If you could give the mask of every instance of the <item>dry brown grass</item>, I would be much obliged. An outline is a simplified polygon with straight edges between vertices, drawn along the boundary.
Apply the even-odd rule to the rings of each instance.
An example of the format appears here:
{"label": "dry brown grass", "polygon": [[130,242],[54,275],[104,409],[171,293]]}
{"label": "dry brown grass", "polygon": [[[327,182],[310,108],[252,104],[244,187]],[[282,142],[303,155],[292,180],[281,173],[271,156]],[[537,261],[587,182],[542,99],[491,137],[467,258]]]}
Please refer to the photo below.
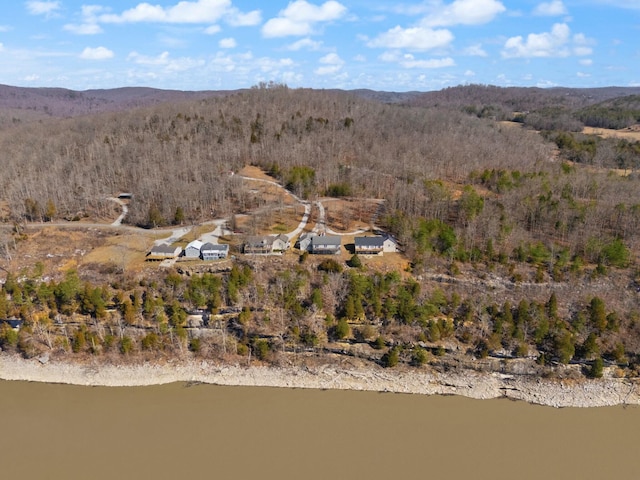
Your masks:
{"label": "dry brown grass", "polygon": [[582,133],[589,135],[594,135],[599,136],[603,138],[622,138],[633,141],[640,141],[640,130],[635,126],[624,129],[618,130],[606,129],[602,128],[584,127]]}
{"label": "dry brown grass", "polygon": [[134,271],[139,270],[141,265],[145,260],[147,254],[153,243],[153,242],[148,236],[127,233],[106,238],[104,244],[92,250],[83,257],[81,264],[84,265],[93,263],[102,264],[113,264],[125,271],[129,270]]}
{"label": "dry brown grass", "polygon": [[247,177],[266,180],[275,181],[275,179],[264,172],[261,168],[254,166],[246,166],[238,172],[238,174]]}

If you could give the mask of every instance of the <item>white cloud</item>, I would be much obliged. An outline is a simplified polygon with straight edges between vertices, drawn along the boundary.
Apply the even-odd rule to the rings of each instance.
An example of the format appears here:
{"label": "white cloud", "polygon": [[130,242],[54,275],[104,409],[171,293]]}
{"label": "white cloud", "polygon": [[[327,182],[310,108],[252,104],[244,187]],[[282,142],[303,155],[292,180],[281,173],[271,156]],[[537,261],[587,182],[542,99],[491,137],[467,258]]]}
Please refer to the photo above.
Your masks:
{"label": "white cloud", "polygon": [[310,38],[305,38],[292,43],[285,48],[292,51],[298,51],[303,49],[315,51],[320,49],[322,45],[322,42],[318,41],[311,40]]}
{"label": "white cloud", "polygon": [[319,59],[319,63],[324,65],[314,70],[314,73],[318,75],[332,75],[338,73],[342,68],[345,62],[335,53],[332,52],[324,56]]}
{"label": "white cloud", "polygon": [[534,15],[545,16],[558,16],[567,14],[568,12],[565,6],[561,0],[553,0],[549,2],[544,2],[538,5],[533,11]]}
{"label": "white cloud", "polygon": [[586,37],[583,33],[573,35],[573,40],[574,46],[573,50],[575,55],[580,56],[585,56],[593,54],[593,48],[591,48],[595,43],[595,41]]}
{"label": "white cloud", "polygon": [[237,44],[236,40],[233,38],[225,38],[220,40],[218,44],[220,48],[230,49],[234,48],[238,45]]}
{"label": "white cloud", "polygon": [[157,23],[189,24],[214,23],[224,18],[233,26],[257,25],[261,20],[261,13],[257,10],[246,13],[241,12],[231,4],[231,0],[203,0],[187,1],[183,0],[171,6],[154,5],[144,2],[119,14],[103,13],[97,16],[97,20],[103,23],[138,23],[142,22]]}
{"label": "white cloud", "polygon": [[505,58],[521,58],[544,57],[566,57],[570,55],[571,51],[569,47],[570,37],[570,29],[565,23],[560,24],[554,24],[551,31],[538,34],[529,34],[525,41],[522,36],[511,37],[505,43],[501,54]]}
{"label": "white cloud", "polygon": [[217,25],[211,25],[204,30],[204,33],[208,35],[213,35],[218,33],[221,31],[221,27]]}
{"label": "white cloud", "polygon": [[61,5],[60,1],[38,1],[32,0],[25,3],[28,12],[33,15],[49,15],[53,14],[56,10],[60,9]]}
{"label": "white cloud", "polygon": [[504,6],[499,0],[456,0],[450,4],[443,4],[439,1],[429,4],[432,6],[429,12],[421,21],[421,25],[428,27],[462,25],[478,25],[487,23],[493,20],[497,15],[506,11]]}
{"label": "white cloud", "polygon": [[444,58],[423,60],[419,60],[415,59],[413,55],[407,54],[403,56],[403,59],[399,63],[402,67],[412,69],[410,68],[431,69],[449,67],[455,65],[455,61],[450,57]]}
{"label": "white cloud", "polygon": [[467,70],[464,72],[464,76],[469,77],[473,77],[477,74],[473,71],[471,70]]}
{"label": "white cloud", "polygon": [[395,48],[403,48],[415,50],[426,50],[448,46],[453,41],[454,37],[450,31],[445,29],[436,30],[421,27],[407,28],[396,26],[367,43],[368,47]]}
{"label": "white cloud", "polygon": [[324,56],[319,59],[319,62],[324,64],[328,64],[337,65],[335,64],[343,65],[344,61],[340,58],[338,54],[332,52]]}
{"label": "white cloud", "polygon": [[583,72],[577,72],[576,76],[577,75],[580,78],[586,78],[591,77],[591,74]]}
{"label": "white cloud", "polygon": [[473,56],[486,57],[488,56],[487,52],[483,49],[481,44],[477,44],[467,47],[463,52],[464,54],[469,56]]}
{"label": "white cloud", "polygon": [[26,75],[28,76],[24,77],[24,80],[28,82],[33,82],[39,80],[40,76],[36,74],[32,74],[30,75]]}
{"label": "white cloud", "polygon": [[640,3],[636,0],[594,0],[594,2],[599,4],[622,8],[626,8],[634,10],[640,10]]}
{"label": "white cloud", "polygon": [[334,0],[330,0],[319,6],[309,3],[305,0],[297,0],[292,2],[283,10],[279,12],[279,16],[271,19],[266,22],[262,28],[262,32],[264,36],[270,38],[275,37],[308,35],[312,33],[314,25],[321,22],[326,22],[337,20],[345,15],[347,10],[345,6]]}
{"label": "white cloud", "polygon": [[127,60],[131,61],[138,65],[154,67],[154,68],[163,67],[162,71],[169,73],[183,72],[191,69],[203,66],[206,63],[202,60],[189,57],[171,58],[169,52],[164,51],[159,56],[153,57],[142,55],[134,51],[128,55]]}
{"label": "white cloud", "polygon": [[234,8],[227,13],[227,22],[232,26],[254,26],[260,24],[262,21],[262,14],[260,10],[255,10],[247,13],[243,13],[238,10]]}
{"label": "white cloud", "polygon": [[587,56],[592,54],[593,53],[593,49],[589,47],[585,46],[577,46],[573,48],[573,53],[578,56]]}
{"label": "white cloud", "polygon": [[169,60],[169,52],[167,51],[162,52],[159,56],[153,57],[142,55],[135,51],[133,51],[128,55],[127,60],[132,61],[137,64],[144,65],[164,65],[168,64]]}
{"label": "white cloud", "polygon": [[85,23],[81,24],[67,24],[63,26],[63,30],[68,31],[74,34],[81,35],[91,35],[98,34],[103,32],[102,28],[96,23]]}
{"label": "white cloud", "polygon": [[4,49],[4,47],[3,43],[0,43],[0,51],[1,53]]}
{"label": "white cloud", "polygon": [[593,60],[591,59],[582,59],[578,62],[582,65],[586,66],[590,66],[593,64]]}
{"label": "white cloud", "polygon": [[101,46],[96,48],[86,47],[79,56],[83,59],[94,60],[102,60],[112,58],[114,57],[114,52],[104,47]]}
{"label": "white cloud", "polygon": [[334,75],[340,71],[342,67],[341,65],[328,65],[326,66],[321,66],[314,70],[315,75]]}
{"label": "white cloud", "polygon": [[0,32],[7,32],[11,30],[12,29],[11,26],[7,25],[0,25]]}
{"label": "white cloud", "polygon": [[353,59],[354,61],[359,62],[366,62],[367,60],[367,59],[364,55],[358,54]]}

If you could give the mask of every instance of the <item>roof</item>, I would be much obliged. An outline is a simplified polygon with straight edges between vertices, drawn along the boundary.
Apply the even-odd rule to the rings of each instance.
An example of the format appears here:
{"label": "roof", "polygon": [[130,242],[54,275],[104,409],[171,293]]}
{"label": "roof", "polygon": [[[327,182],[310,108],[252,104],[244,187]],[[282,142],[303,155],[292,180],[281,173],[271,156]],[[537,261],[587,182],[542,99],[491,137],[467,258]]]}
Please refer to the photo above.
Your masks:
{"label": "roof", "polygon": [[254,247],[264,247],[272,245],[274,240],[274,236],[249,236],[244,244]]}
{"label": "roof", "polygon": [[175,254],[177,249],[181,248],[179,247],[174,247],[167,244],[162,244],[160,245],[154,246],[151,250],[151,254],[162,254],[160,255],[169,254]]}
{"label": "roof", "polygon": [[311,238],[311,245],[314,246],[320,245],[337,246],[341,246],[341,237],[337,236],[315,236]]}
{"label": "roof", "polygon": [[186,246],[185,250],[188,249],[193,248],[199,250],[200,250],[204,243],[198,240],[195,240],[191,242]]}
{"label": "roof", "polygon": [[355,237],[354,242],[356,247],[382,247],[384,242],[384,237],[380,236],[364,236],[360,237]]}
{"label": "roof", "polygon": [[208,242],[204,244],[203,244],[200,250],[203,252],[204,251],[228,251],[230,245],[226,244],[215,244]]}
{"label": "roof", "polygon": [[7,324],[11,327],[15,329],[15,328],[19,328],[24,322],[23,319],[13,318],[9,318],[5,319],[0,319],[0,324],[3,323]]}

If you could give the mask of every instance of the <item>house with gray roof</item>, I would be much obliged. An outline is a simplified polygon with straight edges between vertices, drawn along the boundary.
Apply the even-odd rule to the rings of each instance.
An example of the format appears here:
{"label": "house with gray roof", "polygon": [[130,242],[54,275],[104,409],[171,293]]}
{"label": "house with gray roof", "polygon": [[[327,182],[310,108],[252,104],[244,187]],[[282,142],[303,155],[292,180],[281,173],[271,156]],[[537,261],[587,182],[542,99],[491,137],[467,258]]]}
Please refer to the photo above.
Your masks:
{"label": "house with gray roof", "polygon": [[398,245],[395,239],[391,235],[383,234],[385,235],[363,236],[354,237],[355,254],[375,255],[381,255],[384,253],[392,253],[398,251]]}
{"label": "house with gray roof", "polygon": [[356,254],[377,255],[382,255],[384,247],[384,237],[380,236],[360,236],[354,238],[355,252]]}
{"label": "house with gray roof", "polygon": [[208,242],[203,244],[200,250],[202,260],[212,260],[223,259],[228,256],[229,248],[229,244],[213,244]]}
{"label": "house with gray roof", "polygon": [[272,247],[272,252],[284,252],[290,250],[291,244],[289,238],[285,234],[281,234],[274,237]]}
{"label": "house with gray roof", "polygon": [[182,251],[182,248],[178,246],[171,246],[167,244],[161,244],[153,246],[148,256],[148,260],[159,260],[175,258],[179,256]]}
{"label": "house with gray roof", "polygon": [[319,235],[311,237],[308,249],[309,253],[314,254],[339,254],[341,251],[341,236]]}
{"label": "house with gray roof", "polygon": [[249,236],[244,243],[243,248],[243,253],[248,254],[268,254],[272,253],[273,247],[273,242],[275,237],[266,235],[268,236]]}

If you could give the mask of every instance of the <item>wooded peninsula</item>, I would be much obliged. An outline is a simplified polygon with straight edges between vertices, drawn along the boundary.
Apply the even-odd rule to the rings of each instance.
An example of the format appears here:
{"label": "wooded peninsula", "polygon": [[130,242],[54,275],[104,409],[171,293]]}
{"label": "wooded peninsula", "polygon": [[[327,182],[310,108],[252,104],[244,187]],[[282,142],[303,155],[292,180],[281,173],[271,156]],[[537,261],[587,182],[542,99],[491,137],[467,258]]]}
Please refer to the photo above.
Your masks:
{"label": "wooded peninsula", "polygon": [[[127,365],[144,362],[203,361],[215,365],[377,369],[383,372],[503,374],[520,378],[596,382],[598,378],[620,379],[634,385],[640,370],[640,88],[566,89],[504,88],[473,84],[427,93],[309,90],[269,82],[246,90],[223,92],[172,92],[142,88],[77,92],[60,89],[28,89],[0,86],[0,156],[2,160],[0,206],[0,347],[4,353],[42,361]],[[188,256],[189,247],[224,244],[225,256]],[[151,249],[162,244],[177,253],[155,262]],[[389,239],[394,249],[367,251],[375,239]],[[285,245],[262,251],[248,248],[277,238]],[[337,251],[314,250],[314,245],[336,239]]]}

